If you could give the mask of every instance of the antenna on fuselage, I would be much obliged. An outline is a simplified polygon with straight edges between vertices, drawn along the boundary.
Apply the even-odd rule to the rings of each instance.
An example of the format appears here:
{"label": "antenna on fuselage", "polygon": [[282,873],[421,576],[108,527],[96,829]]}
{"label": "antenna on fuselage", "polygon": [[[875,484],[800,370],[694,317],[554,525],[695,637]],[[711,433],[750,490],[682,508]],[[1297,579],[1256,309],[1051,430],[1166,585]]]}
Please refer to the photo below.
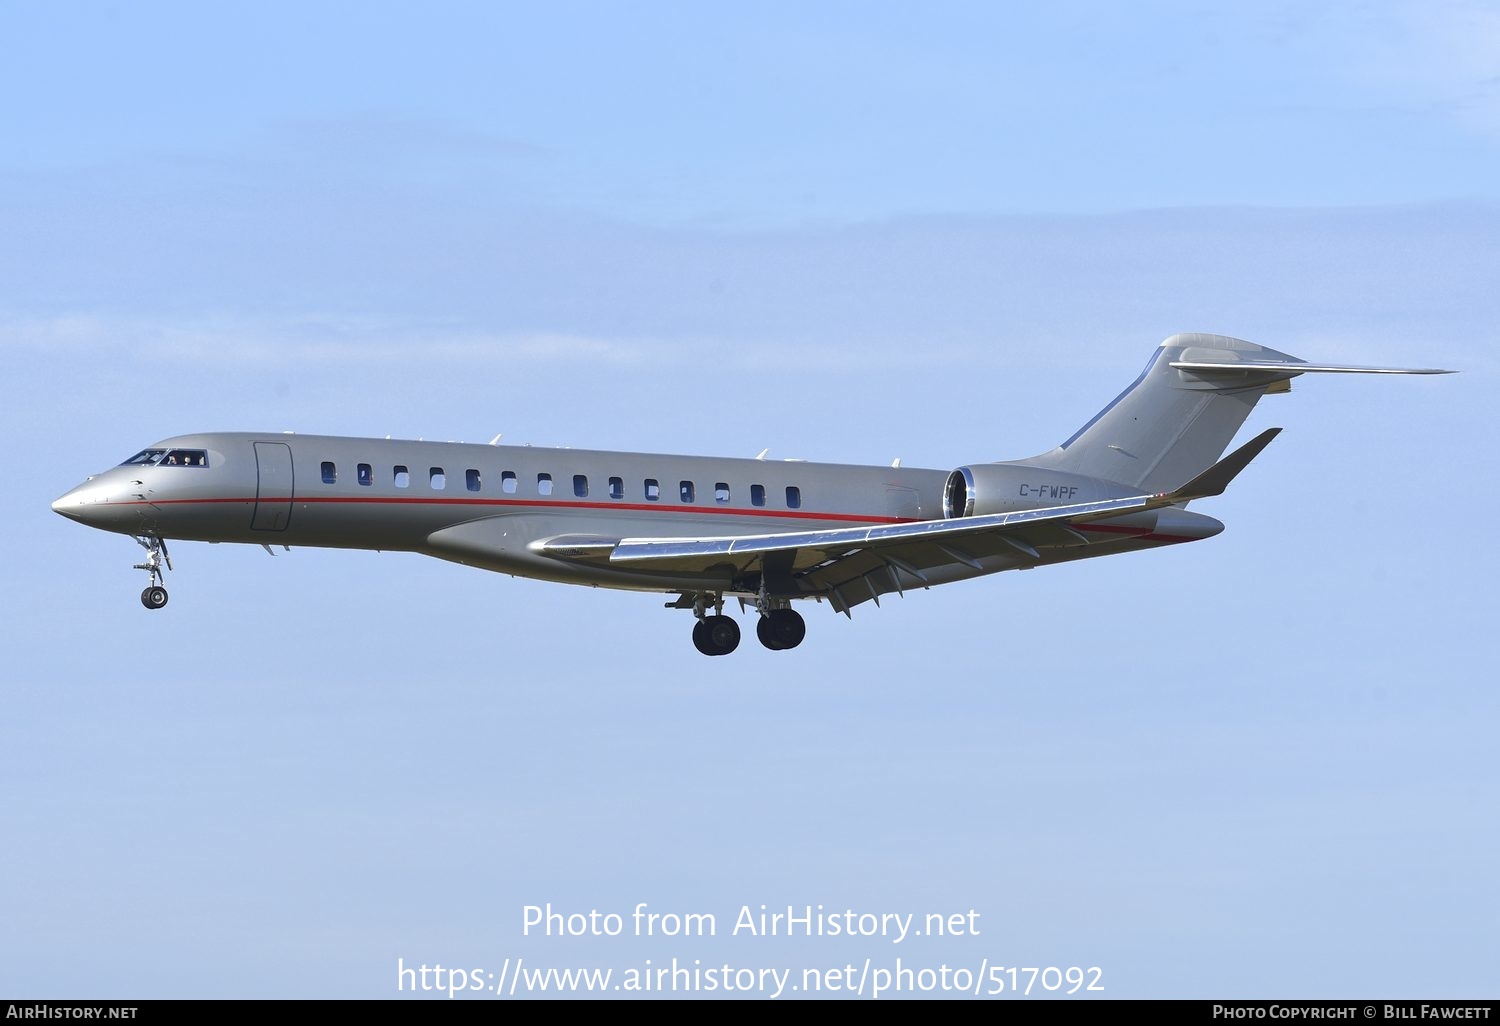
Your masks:
{"label": "antenna on fuselage", "polygon": [[497,446],[504,435],[497,433],[490,441],[488,444],[492,446]]}
{"label": "antenna on fuselage", "polygon": [[761,450],[759,454],[754,458],[757,460],[764,460],[767,456],[770,450],[768,447]]}

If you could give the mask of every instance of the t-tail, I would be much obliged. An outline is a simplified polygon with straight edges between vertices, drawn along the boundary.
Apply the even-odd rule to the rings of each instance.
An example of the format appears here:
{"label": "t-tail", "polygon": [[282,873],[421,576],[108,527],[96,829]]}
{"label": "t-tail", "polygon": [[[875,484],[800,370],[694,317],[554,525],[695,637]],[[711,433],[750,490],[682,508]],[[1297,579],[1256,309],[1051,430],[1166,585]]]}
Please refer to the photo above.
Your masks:
{"label": "t-tail", "polygon": [[1182,333],[1164,340],[1138,378],[1056,450],[1016,463],[1118,482],[1148,494],[1176,488],[1215,463],[1263,395],[1287,391],[1292,378],[1305,373],[1441,374],[1450,371],[1310,363],[1254,343],[1215,334]]}

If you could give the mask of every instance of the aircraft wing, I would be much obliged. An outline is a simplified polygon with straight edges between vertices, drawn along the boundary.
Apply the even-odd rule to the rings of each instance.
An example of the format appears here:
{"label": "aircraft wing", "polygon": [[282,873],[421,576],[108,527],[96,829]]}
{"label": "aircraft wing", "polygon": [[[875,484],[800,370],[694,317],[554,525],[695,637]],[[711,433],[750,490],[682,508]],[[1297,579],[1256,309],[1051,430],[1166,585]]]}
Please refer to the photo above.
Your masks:
{"label": "aircraft wing", "polygon": [[[947,562],[962,561],[960,545],[993,535],[999,537],[1022,528],[1102,518],[1153,508],[1153,497],[1136,497],[983,516],[853,528],[710,538],[625,538],[614,546],[608,559],[611,566],[696,571],[727,563],[749,565],[746,558],[785,554],[794,555],[793,566],[801,569],[856,550],[887,550],[893,552],[914,546],[950,547]],[[1015,550],[1002,541],[1003,549]]]}
{"label": "aircraft wing", "polygon": [[999,555],[1014,557],[1019,565],[1039,559],[1038,547],[1085,544],[1087,538],[1071,526],[1142,512],[1222,493],[1227,485],[1281,430],[1269,429],[1175,491],[996,514],[873,526],[702,538],[626,538],[618,541],[574,536],[554,539],[541,545],[538,551],[563,559],[605,562],[612,567],[652,572],[696,574],[728,570],[739,574],[759,569],[799,579],[810,593],[830,592],[837,609],[852,603],[838,592],[839,585],[873,573],[886,574],[885,587],[870,586],[855,602],[884,591],[923,586],[928,568],[958,563],[984,570],[981,560]]}

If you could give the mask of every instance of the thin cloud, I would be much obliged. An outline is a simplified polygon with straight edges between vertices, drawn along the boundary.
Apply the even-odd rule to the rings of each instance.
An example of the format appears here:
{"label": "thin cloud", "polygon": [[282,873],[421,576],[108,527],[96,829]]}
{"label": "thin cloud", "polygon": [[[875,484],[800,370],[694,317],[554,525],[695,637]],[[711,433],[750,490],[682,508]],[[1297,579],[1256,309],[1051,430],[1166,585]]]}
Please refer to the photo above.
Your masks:
{"label": "thin cloud", "polygon": [[637,340],[605,338],[554,332],[479,332],[425,329],[419,326],[385,323],[372,318],[303,316],[281,320],[222,317],[168,318],[77,313],[45,317],[16,317],[0,320],[0,348],[17,353],[66,350],[75,355],[128,352],[145,359],[185,359],[222,366],[253,366],[289,362],[363,365],[408,363],[414,359],[460,365],[570,362],[581,360],[623,365],[639,363],[648,358],[652,344]]}
{"label": "thin cloud", "polygon": [[1348,78],[1394,106],[1446,112],[1473,130],[1500,135],[1500,9],[1469,2],[1439,2],[1383,11],[1354,8],[1328,19],[1328,42],[1345,57],[1332,65]]}
{"label": "thin cloud", "polygon": [[165,317],[76,313],[42,317],[0,318],[0,349],[19,355],[44,352],[77,357],[126,353],[143,360],[190,360],[199,365],[252,368],[293,363],[324,365],[393,366],[419,360],[458,368],[581,363],[640,367],[663,361],[679,362],[685,348],[700,352],[718,368],[750,372],[779,367],[821,374],[845,373],[851,368],[967,368],[1017,365],[1017,349],[959,341],[860,338],[847,343],[823,339],[615,338],[562,332],[457,330],[448,325],[438,329],[355,316],[300,315],[281,319],[213,317]]}

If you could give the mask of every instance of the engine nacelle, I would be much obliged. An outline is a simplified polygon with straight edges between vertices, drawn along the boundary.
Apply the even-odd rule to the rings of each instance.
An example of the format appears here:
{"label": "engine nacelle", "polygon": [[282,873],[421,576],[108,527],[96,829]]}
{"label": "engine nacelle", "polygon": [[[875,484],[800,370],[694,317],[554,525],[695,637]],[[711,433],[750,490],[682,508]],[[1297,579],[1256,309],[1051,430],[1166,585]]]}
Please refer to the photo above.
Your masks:
{"label": "engine nacelle", "polygon": [[1014,464],[997,463],[960,467],[949,475],[943,490],[943,515],[947,518],[992,514],[1090,502],[1139,494],[1117,484],[1094,478]]}

